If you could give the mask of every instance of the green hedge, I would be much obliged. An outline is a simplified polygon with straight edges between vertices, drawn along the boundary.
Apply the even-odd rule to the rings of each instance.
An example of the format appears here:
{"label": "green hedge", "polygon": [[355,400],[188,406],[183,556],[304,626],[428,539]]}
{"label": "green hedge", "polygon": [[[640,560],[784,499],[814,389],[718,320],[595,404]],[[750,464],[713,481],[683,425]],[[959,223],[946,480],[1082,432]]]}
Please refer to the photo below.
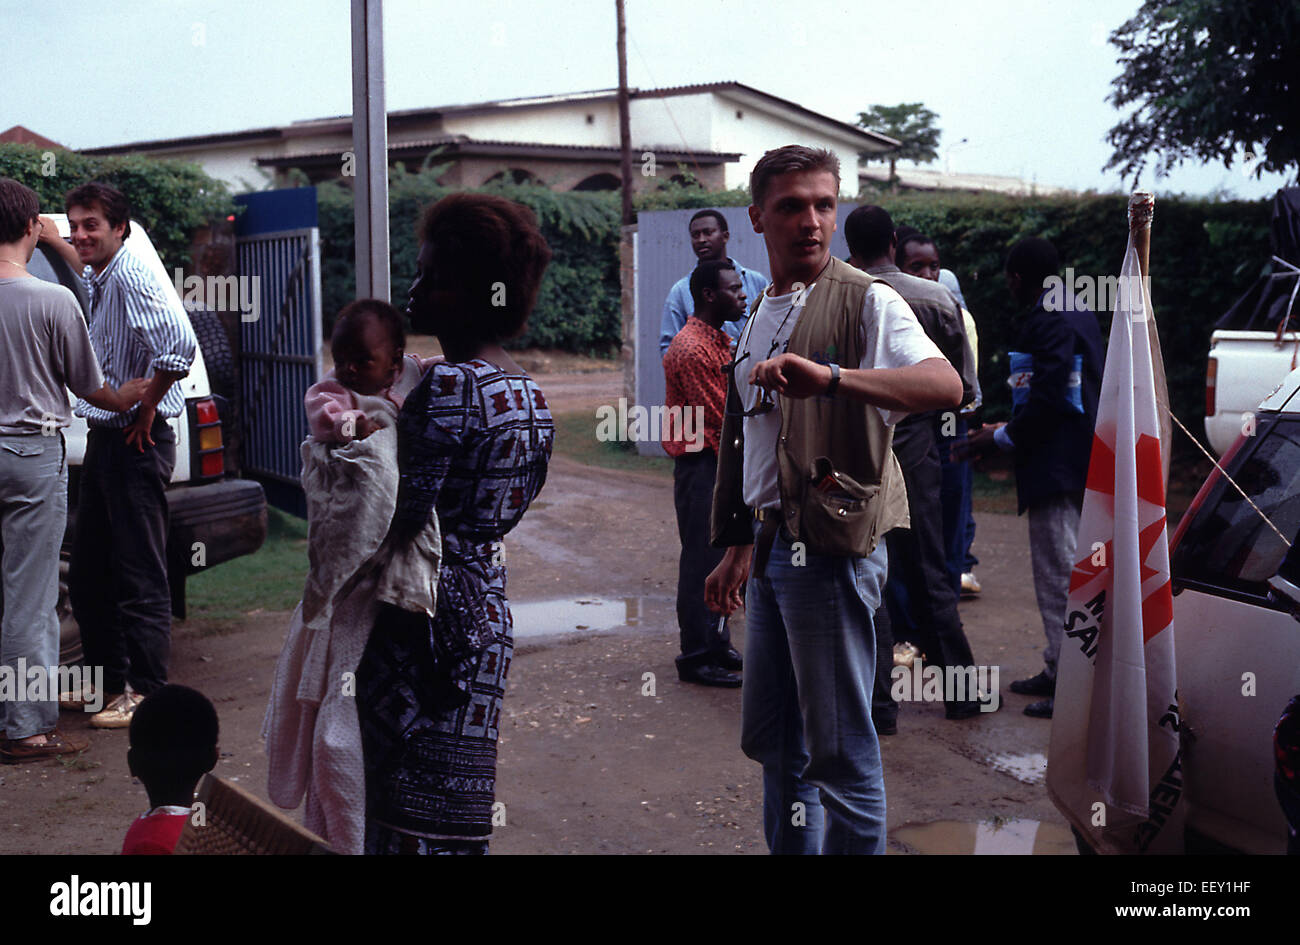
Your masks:
{"label": "green hedge", "polygon": [[[538,186],[503,184],[481,188],[527,205],[535,212],[553,255],[526,333],[511,342],[511,347],[543,347],[602,354],[613,354],[621,340],[620,290],[618,252],[620,210],[617,196],[606,193],[557,193]],[[452,191],[436,183],[437,169],[411,174],[398,168],[390,173],[390,275],[393,302],[401,307],[415,272],[418,253],[417,224],[422,209]],[[318,185],[319,217],[323,245],[322,280],[327,333],[339,309],[355,296],[353,192],[338,183]]]}
{"label": "green hedge", "polygon": [[[888,209],[898,225],[911,225],[937,240],[944,265],[958,273],[967,302],[979,325],[982,381],[988,419],[1005,419],[1011,410],[1005,353],[1014,341],[1016,312],[1001,271],[1011,244],[1030,235],[1050,239],[1077,276],[1118,276],[1127,239],[1124,195],[1098,195],[1033,198],[946,192],[888,194],[869,197]],[[1213,324],[1264,268],[1269,258],[1270,201],[1251,202],[1159,197],[1157,204],[1151,254],[1152,291],[1174,411],[1194,432],[1202,428],[1206,356]],[[510,184],[483,188],[532,206],[555,253],[527,334],[513,343],[518,347],[537,346],[610,354],[619,344],[621,329],[618,259],[619,203],[616,193],[555,193],[541,187]],[[390,179],[391,272],[394,301],[402,302],[415,269],[415,227],[420,210],[450,191],[434,182],[441,168],[418,173],[393,170]],[[319,186],[327,321],[354,295],[352,193],[339,184]],[[746,190],[709,193],[697,187],[671,184],[635,199],[638,211],[748,205]],[[1109,331],[1110,312],[1098,312],[1104,337]]]}
{"label": "green hedge", "polygon": [[[877,197],[899,225],[911,225],[937,240],[943,265],[957,272],[966,300],[979,328],[980,373],[989,419],[1005,419],[1010,413],[1006,352],[1014,341],[1017,312],[1001,272],[1008,248],[1021,237],[1038,236],[1051,240],[1060,253],[1063,267],[1073,267],[1077,276],[1119,276],[1127,240],[1126,197],[1119,195],[1038,198],[932,193]],[[1173,412],[1195,433],[1203,429],[1205,369],[1212,325],[1260,273],[1269,259],[1270,201],[1231,202],[1158,196],[1152,233],[1150,276],[1153,304],[1159,328]],[[1108,337],[1112,313],[1098,312],[1104,338]]]}
{"label": "green hedge", "polygon": [[[511,342],[511,348],[546,347],[592,354],[613,355],[621,342],[621,295],[618,252],[621,212],[619,194],[606,192],[555,192],[540,186],[503,183],[479,188],[480,192],[496,193],[532,207],[553,253],[527,332]],[[435,181],[444,168],[436,167],[412,174],[399,167],[390,170],[390,271],[393,302],[401,307],[416,269],[418,219],[422,209],[452,191]],[[353,191],[335,181],[318,186],[319,219],[323,246],[323,300],[327,334],[338,311],[355,296]],[[654,192],[637,195],[635,206],[639,211],[718,206],[748,206],[748,193],[744,189],[711,194],[698,187],[669,183]]]}
{"label": "green hedge", "polygon": [[0,144],[0,176],[13,178],[36,191],[43,213],[64,213],[64,195],[79,185],[94,180],[111,185],[123,192],[131,203],[133,216],[144,225],[168,272],[188,265],[192,238],[199,227],[236,212],[226,184],[210,177],[197,165],[135,156],[94,157],[59,149],[50,151],[31,144]]}

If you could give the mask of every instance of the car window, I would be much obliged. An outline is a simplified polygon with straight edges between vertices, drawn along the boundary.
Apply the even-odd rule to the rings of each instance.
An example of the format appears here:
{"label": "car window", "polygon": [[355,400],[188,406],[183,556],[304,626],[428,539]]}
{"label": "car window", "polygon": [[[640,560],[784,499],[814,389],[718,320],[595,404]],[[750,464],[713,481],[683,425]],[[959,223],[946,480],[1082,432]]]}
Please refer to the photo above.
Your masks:
{"label": "car window", "polygon": [[[1267,580],[1276,574],[1287,553],[1287,545],[1234,488],[1222,481],[1197,513],[1179,544],[1173,565],[1178,582],[1225,590],[1231,594],[1267,600]],[[1228,471],[1264,514],[1292,542],[1300,535],[1300,419],[1284,416],[1275,423],[1260,429],[1260,441]]]}

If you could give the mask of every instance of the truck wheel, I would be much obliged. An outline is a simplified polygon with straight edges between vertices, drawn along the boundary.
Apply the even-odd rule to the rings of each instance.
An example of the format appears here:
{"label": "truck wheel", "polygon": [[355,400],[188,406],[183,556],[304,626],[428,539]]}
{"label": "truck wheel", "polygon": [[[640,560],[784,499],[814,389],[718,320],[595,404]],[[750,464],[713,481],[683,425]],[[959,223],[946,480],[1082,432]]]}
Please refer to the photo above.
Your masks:
{"label": "truck wheel", "polygon": [[209,379],[211,391],[228,399],[234,396],[236,377],[235,361],[229,338],[217,312],[204,309],[196,309],[189,312],[190,319],[201,348]]}
{"label": "truck wheel", "polygon": [[59,662],[63,665],[79,663],[83,660],[83,649],[78,624],[73,616],[69,597],[68,578],[69,564],[66,553],[61,556],[59,568],[59,594],[56,609],[60,624],[60,645]]}

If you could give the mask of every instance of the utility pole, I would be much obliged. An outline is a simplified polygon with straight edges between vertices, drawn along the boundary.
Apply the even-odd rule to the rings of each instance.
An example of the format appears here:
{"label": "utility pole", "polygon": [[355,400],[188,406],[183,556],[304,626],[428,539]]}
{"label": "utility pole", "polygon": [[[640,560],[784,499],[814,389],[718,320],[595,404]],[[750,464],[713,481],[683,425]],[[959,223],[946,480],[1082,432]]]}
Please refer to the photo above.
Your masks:
{"label": "utility pole", "polygon": [[344,174],[354,173],[356,291],[359,296],[390,300],[389,233],[387,172],[387,136],[383,55],[382,0],[352,0],[351,20],[353,97],[353,161],[344,165]]}
{"label": "utility pole", "polygon": [[633,223],[631,151],[630,134],[629,101],[627,78],[626,33],[626,24],[624,0],[616,0],[617,22],[617,48],[619,79],[617,102],[618,100],[621,161],[622,195],[622,225],[627,226]]}

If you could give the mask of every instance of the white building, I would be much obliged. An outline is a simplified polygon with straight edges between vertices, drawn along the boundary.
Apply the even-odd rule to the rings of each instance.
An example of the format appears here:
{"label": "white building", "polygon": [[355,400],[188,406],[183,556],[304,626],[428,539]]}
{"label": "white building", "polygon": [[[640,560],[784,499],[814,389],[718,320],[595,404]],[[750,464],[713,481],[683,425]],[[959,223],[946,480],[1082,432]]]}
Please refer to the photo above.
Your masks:
{"label": "white building", "polygon": [[[605,90],[390,112],[388,117],[389,161],[416,170],[426,161],[453,164],[442,180],[452,186],[474,187],[498,177],[538,181],[558,190],[611,190],[620,186],[617,90]],[[792,143],[829,149],[840,157],[843,192],[852,195],[858,191],[858,154],[891,150],[897,142],[740,83],[726,82],[630,92],[629,117],[637,189],[652,188],[666,179],[693,175],[706,189],[745,187],[754,164],[766,150]],[[342,177],[352,149],[350,116],[294,122],[286,126],[88,149],[83,153],[100,155],[133,153],[198,162],[213,177],[227,181],[236,192],[278,184],[290,168],[300,168],[314,181]]]}

